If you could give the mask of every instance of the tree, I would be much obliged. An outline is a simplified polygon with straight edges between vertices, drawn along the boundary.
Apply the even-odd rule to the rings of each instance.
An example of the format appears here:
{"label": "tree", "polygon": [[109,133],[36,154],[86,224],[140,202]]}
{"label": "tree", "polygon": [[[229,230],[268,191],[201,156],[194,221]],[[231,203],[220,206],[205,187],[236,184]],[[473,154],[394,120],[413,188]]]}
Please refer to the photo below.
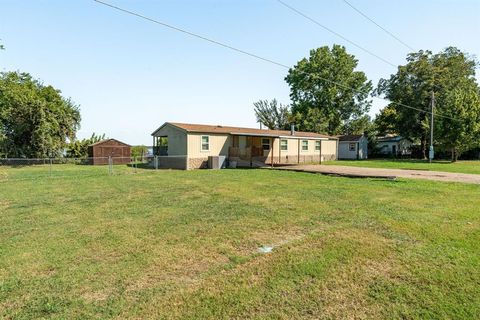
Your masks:
{"label": "tree", "polygon": [[456,161],[461,154],[466,151],[480,146],[480,96],[478,91],[473,88],[463,90],[458,88],[449,92],[445,98],[444,105],[442,109],[442,114],[449,117],[437,119],[440,123],[441,130],[439,133],[442,141],[445,148],[451,149],[452,155],[452,161]]}
{"label": "tree", "polygon": [[[317,128],[325,128],[329,134],[340,134],[343,126],[350,121],[362,117],[369,111],[371,104],[368,98],[373,86],[362,71],[355,71],[358,63],[354,56],[347,53],[345,47],[338,45],[334,45],[331,50],[326,46],[310,51],[310,56],[299,61],[294,67],[290,69],[285,79],[290,87],[290,97],[293,103],[292,108],[293,113],[299,114],[304,125],[303,130],[313,131]],[[316,115],[317,121],[322,121],[326,125],[313,125],[312,119],[308,119],[309,115]]]}
{"label": "tree", "polygon": [[380,112],[376,117],[374,121],[375,130],[379,135],[396,134],[399,132],[397,124],[398,124],[398,118],[396,109],[393,103],[392,105],[388,105],[380,111]]}
{"label": "tree", "polygon": [[6,72],[0,74],[0,148],[4,156],[15,157],[47,157],[60,155],[67,143],[67,139],[73,140],[80,125],[81,118],[78,106],[69,99],[62,98],[60,91],[51,86],[47,86],[38,80],[33,79],[28,73]]}
{"label": "tree", "polygon": [[101,135],[96,135],[94,132],[91,137],[87,139],[77,140],[75,140],[71,142],[67,145],[66,156],[66,157],[71,158],[84,158],[88,157],[88,146],[92,144],[96,143],[105,139],[105,134]]}
{"label": "tree", "polygon": [[290,125],[291,116],[290,107],[287,105],[283,105],[280,103],[278,103],[276,99],[270,101],[266,100],[260,100],[254,103],[254,109],[257,121],[263,124],[270,129],[274,129],[278,130],[289,129]]}
{"label": "tree", "polygon": [[[388,107],[395,112],[396,116],[391,118],[391,126],[403,136],[410,139],[420,141],[423,157],[426,158],[427,143],[430,133],[430,108],[432,91],[437,100],[435,113],[441,114],[449,109],[446,97],[454,90],[458,89],[468,91],[470,87],[479,89],[475,79],[475,73],[476,61],[456,48],[450,47],[435,55],[430,51],[420,51],[416,53],[412,53],[407,56],[407,65],[399,67],[396,74],[391,75],[389,79],[380,79],[376,93],[382,94],[392,102]],[[447,128],[441,128],[442,121],[434,121],[434,132],[444,132]],[[436,134],[436,142],[442,143],[442,135]]]}
{"label": "tree", "polygon": [[131,156],[134,157],[138,158],[143,157],[148,153],[148,147],[144,145],[140,145],[136,146],[132,146],[131,151]]}
{"label": "tree", "polygon": [[365,115],[358,118],[353,119],[346,123],[344,125],[342,129],[342,134],[354,134],[358,135],[359,134],[369,133],[373,132],[373,126],[374,126],[369,115]]}

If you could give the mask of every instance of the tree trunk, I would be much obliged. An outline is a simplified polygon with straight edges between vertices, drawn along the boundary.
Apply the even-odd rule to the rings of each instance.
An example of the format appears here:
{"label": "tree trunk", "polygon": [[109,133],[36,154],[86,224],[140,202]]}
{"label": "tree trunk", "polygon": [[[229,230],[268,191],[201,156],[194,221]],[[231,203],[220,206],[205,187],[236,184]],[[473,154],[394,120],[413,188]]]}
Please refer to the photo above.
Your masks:
{"label": "tree trunk", "polygon": [[452,162],[457,162],[458,158],[458,153],[455,147],[453,148],[452,149]]}
{"label": "tree trunk", "polygon": [[421,139],[421,148],[422,156],[423,160],[427,159],[426,152],[426,140],[423,136]]}

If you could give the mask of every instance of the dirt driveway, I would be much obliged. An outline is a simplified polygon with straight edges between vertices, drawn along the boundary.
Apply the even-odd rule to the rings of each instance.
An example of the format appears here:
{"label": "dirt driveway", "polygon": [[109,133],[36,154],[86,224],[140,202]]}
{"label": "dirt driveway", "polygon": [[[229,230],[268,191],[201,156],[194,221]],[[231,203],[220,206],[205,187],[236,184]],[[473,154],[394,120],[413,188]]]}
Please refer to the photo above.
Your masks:
{"label": "dirt driveway", "polygon": [[370,168],[329,165],[295,165],[293,166],[276,167],[275,169],[305,172],[320,173],[324,174],[345,176],[354,177],[395,178],[395,177],[432,180],[438,181],[470,183],[475,184],[480,184],[480,175],[474,174],[468,174],[432,171],[418,170],[396,169]]}

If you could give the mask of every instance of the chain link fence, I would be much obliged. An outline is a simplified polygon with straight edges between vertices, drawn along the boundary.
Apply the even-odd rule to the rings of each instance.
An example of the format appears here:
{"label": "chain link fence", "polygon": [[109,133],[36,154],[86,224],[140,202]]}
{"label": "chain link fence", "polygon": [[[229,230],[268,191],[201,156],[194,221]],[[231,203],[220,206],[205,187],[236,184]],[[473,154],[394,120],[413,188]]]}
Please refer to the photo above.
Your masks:
{"label": "chain link fence", "polygon": [[141,157],[100,157],[78,158],[0,158],[0,182],[20,180],[68,177],[85,177],[90,176],[134,174],[150,172],[160,169],[185,169],[186,160],[186,156],[143,156]]}

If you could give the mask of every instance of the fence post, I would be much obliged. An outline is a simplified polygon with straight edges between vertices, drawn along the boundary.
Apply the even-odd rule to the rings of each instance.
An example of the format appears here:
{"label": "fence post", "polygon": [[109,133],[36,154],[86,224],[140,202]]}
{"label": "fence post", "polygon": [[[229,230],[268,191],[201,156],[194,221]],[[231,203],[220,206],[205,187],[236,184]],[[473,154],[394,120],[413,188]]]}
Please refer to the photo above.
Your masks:
{"label": "fence post", "polygon": [[50,157],[49,162],[49,171],[51,177],[52,175],[52,160]]}
{"label": "fence post", "polygon": [[158,157],[156,154],[154,157],[154,166],[155,170],[158,170]]}
{"label": "fence post", "polygon": [[112,158],[110,155],[108,158],[109,171],[109,175],[112,175],[113,173],[113,167]]}
{"label": "fence post", "polygon": [[134,156],[134,172],[137,173],[137,158],[138,157]]}

